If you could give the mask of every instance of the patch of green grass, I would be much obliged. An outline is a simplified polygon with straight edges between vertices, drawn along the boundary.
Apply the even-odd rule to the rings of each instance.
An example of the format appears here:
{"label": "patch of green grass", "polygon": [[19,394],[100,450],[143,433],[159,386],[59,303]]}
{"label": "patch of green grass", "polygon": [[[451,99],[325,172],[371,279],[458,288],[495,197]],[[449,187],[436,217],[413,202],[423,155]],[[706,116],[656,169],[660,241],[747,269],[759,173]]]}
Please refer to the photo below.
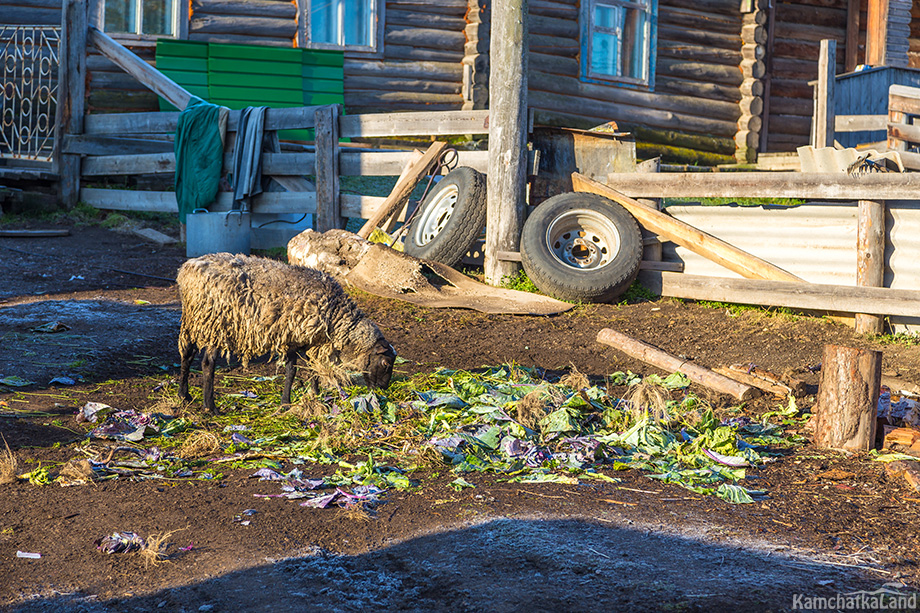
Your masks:
{"label": "patch of green grass", "polygon": [[910,347],[920,345],[920,335],[902,332],[901,333],[891,334],[884,334],[876,336],[876,340],[883,345],[900,345]]}
{"label": "patch of green grass", "polygon": [[634,281],[631,285],[621,297],[618,304],[632,304],[655,301],[660,297],[645,287],[638,281]]}
{"label": "patch of green grass", "polygon": [[515,275],[504,276],[501,281],[501,287],[509,289],[534,293],[541,293],[540,291],[529,278],[523,269]]}
{"label": "patch of green grass", "polygon": [[807,201],[803,199],[789,198],[723,198],[667,198],[662,200],[662,209],[669,206],[693,203],[699,203],[704,206],[736,205],[744,207],[752,207],[768,205],[779,206],[794,206],[803,204]]}
{"label": "patch of green grass", "polygon": [[715,301],[697,301],[697,304],[709,308],[727,311],[730,316],[737,317],[744,313],[753,313],[768,316],[779,316],[786,317],[794,321],[798,319],[799,314],[787,307],[765,307]]}
{"label": "patch of green grass", "polygon": [[286,247],[275,247],[263,250],[253,250],[253,255],[259,255],[263,257],[279,260],[287,263],[287,251]]}

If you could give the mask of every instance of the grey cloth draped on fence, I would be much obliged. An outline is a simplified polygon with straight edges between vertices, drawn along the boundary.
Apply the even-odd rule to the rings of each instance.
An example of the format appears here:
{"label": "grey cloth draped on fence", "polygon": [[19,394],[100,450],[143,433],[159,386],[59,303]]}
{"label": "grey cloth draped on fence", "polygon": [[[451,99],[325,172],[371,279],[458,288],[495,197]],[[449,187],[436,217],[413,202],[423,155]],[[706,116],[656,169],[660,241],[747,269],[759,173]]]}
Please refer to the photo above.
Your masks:
{"label": "grey cloth draped on fence", "polygon": [[268,107],[247,107],[241,111],[239,126],[234,147],[232,170],[232,179],[234,203],[234,209],[240,208],[241,202],[262,192],[261,183],[261,163],[265,113]]}

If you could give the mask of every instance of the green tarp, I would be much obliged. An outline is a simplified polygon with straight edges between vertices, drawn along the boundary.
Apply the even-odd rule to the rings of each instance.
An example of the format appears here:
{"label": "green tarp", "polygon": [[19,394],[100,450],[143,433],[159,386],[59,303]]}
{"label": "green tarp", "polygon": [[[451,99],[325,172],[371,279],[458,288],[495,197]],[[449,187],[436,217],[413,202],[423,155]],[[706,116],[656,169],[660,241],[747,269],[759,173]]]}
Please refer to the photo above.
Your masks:
{"label": "green tarp", "polygon": [[180,115],[177,128],[174,148],[176,160],[175,182],[176,198],[178,203],[180,223],[185,223],[187,215],[198,208],[207,208],[215,199],[218,191],[223,161],[224,138],[226,131],[228,109],[204,101],[199,98],[192,98],[191,102]]}

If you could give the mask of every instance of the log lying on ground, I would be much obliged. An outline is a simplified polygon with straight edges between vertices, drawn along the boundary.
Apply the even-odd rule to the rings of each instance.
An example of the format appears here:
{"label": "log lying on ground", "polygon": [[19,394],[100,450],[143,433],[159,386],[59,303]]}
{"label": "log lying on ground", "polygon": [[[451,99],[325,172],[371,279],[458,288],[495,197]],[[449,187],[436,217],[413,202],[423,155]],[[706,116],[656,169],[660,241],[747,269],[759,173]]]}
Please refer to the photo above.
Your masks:
{"label": "log lying on ground", "polygon": [[773,394],[777,396],[784,397],[793,393],[792,389],[788,386],[778,381],[772,382],[743,370],[737,370],[732,367],[719,367],[712,369],[716,372],[744,384],[749,385],[765,392]]}
{"label": "log lying on ground", "polygon": [[688,224],[659,211],[650,208],[608,186],[593,180],[576,172],[571,175],[575,191],[594,193],[608,198],[618,203],[628,210],[644,228],[659,235],[731,270],[746,278],[805,283],[802,279],[764,260],[735,247]]}
{"label": "log lying on ground", "polygon": [[605,327],[597,334],[597,342],[611,346],[628,355],[670,372],[682,372],[692,381],[721,393],[729,394],[739,401],[745,401],[758,396],[760,392],[756,388],[749,386],[700,366],[693,364],[646,343]]}
{"label": "log lying on ground", "polygon": [[830,448],[851,451],[868,451],[874,447],[877,423],[877,407],[880,388],[882,353],[878,351],[860,349],[830,344],[825,346],[817,399],[815,407],[815,444],[821,448]]}

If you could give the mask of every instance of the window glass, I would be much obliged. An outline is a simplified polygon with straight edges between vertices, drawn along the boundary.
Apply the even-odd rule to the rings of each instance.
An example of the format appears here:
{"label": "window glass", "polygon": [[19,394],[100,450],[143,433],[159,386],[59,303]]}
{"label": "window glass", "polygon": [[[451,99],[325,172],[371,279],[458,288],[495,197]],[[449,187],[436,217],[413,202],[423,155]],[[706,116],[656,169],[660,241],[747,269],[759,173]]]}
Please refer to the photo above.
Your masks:
{"label": "window glass", "polygon": [[143,34],[160,35],[171,35],[173,32],[173,18],[175,7],[175,0],[143,0],[142,6],[143,14]]}
{"label": "window glass", "polygon": [[136,5],[133,1],[106,0],[104,10],[105,21],[104,28],[106,32],[126,32],[133,33],[136,28]]}
{"label": "window glass", "polygon": [[638,82],[647,82],[649,78],[651,23],[652,8],[648,1],[604,0],[591,3],[591,9],[588,15],[589,22],[588,32],[590,39],[587,46],[588,56],[587,69],[589,77],[612,78]]}
{"label": "window glass", "polygon": [[105,0],[104,17],[104,28],[106,32],[167,36],[175,36],[175,22],[179,1],[185,0]]}
{"label": "window glass", "polygon": [[348,46],[371,46],[375,44],[376,13],[374,0],[316,0],[310,4],[310,42]]}

